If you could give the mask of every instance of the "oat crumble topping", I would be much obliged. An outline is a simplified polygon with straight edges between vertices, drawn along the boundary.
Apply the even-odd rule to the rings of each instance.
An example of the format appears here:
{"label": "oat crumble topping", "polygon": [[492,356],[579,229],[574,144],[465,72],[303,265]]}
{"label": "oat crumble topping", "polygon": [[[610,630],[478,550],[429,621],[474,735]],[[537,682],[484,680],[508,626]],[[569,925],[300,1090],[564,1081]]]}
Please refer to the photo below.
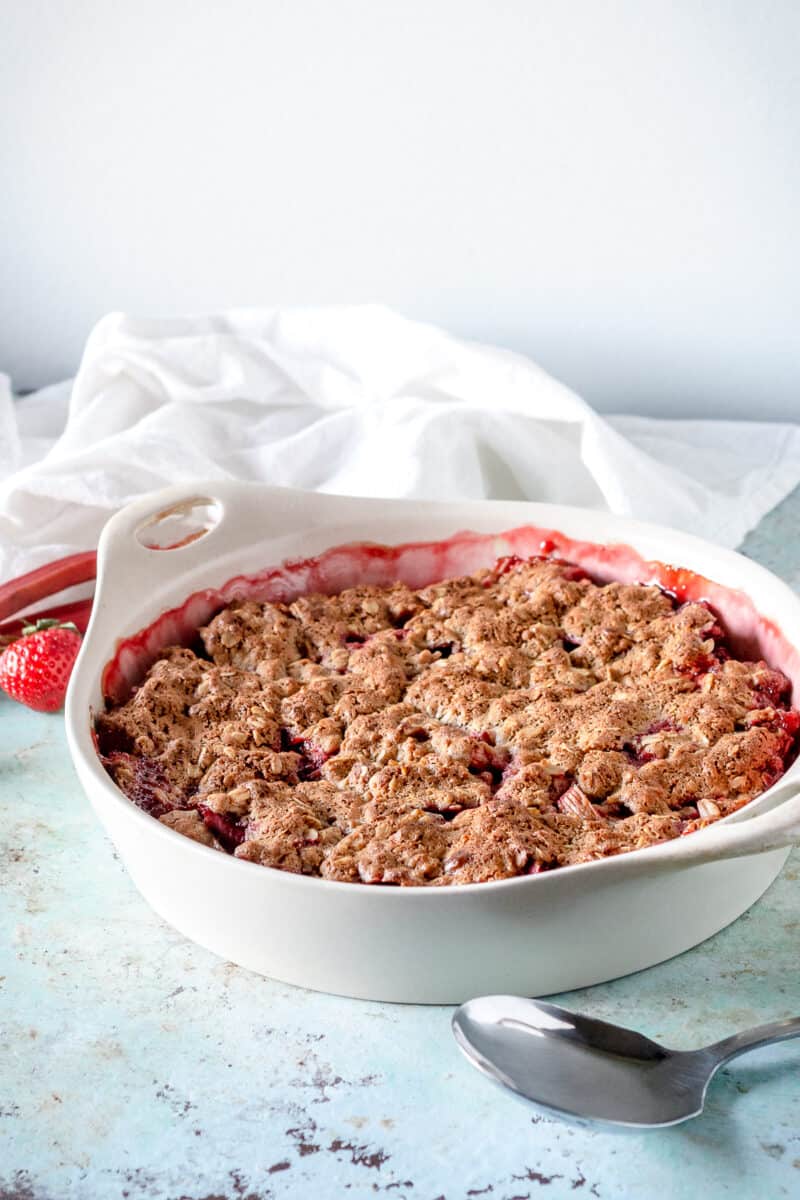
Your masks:
{"label": "oat crumble topping", "polygon": [[747,803],[781,776],[794,749],[800,715],[788,706],[790,683],[780,671],[731,658],[716,614],[704,603],[680,604],[655,585],[597,584],[572,563],[536,558],[500,560],[493,569],[419,589],[355,587],[331,596],[305,595],[289,605],[238,601],[223,610],[200,633],[203,649],[167,648],[128,701],[97,719],[98,747],[107,770],[127,797],[164,824],[220,852],[282,870],[353,883],[436,886],[498,880],[601,858],[693,832]]}

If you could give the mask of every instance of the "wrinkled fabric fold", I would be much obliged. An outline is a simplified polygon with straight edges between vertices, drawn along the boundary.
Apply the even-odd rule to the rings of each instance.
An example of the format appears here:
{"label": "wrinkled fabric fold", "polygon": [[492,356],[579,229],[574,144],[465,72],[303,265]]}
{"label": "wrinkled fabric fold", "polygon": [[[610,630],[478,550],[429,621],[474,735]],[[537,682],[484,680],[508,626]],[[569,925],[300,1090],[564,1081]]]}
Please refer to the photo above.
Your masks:
{"label": "wrinkled fabric fold", "polygon": [[76,379],[14,402],[7,381],[0,377],[0,574],[5,579],[74,550],[93,547],[108,516],[136,495],[183,480],[235,478],[363,496],[530,499],[596,507],[685,529],[732,547],[800,481],[800,427],[765,423],[655,420],[636,417],[603,417],[534,363],[510,352],[463,341],[374,305],[300,310],[243,310],[202,318],[149,320],[111,314],[93,330]]}

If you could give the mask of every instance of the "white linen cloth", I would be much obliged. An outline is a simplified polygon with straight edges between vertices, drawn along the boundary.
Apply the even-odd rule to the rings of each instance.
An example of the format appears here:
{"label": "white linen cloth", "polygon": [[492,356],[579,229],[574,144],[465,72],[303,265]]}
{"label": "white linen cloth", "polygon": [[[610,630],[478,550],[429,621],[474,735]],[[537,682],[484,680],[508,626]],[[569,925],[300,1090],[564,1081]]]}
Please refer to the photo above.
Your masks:
{"label": "white linen cloth", "polygon": [[679,527],[732,547],[800,481],[800,428],[790,425],[737,422],[675,421],[599,416],[582,399],[525,358],[503,350],[463,341],[374,305],[303,310],[249,310],[196,319],[144,320],[111,314],[98,324],[88,341],[77,378],[14,402],[0,376],[0,581],[76,550],[93,547],[108,515],[143,492],[180,481],[234,477],[331,492],[390,497],[532,499],[587,505]]}

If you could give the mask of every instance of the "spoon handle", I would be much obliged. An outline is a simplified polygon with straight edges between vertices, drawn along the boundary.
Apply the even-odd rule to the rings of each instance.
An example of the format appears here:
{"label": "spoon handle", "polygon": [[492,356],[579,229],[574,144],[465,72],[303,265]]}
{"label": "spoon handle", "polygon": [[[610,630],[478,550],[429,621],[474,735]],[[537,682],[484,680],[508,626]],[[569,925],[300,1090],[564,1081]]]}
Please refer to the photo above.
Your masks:
{"label": "spoon handle", "polygon": [[800,1017],[794,1017],[756,1027],[731,1036],[708,1047],[708,1051],[714,1055],[719,1065],[744,1052],[759,1047],[800,1036]]}

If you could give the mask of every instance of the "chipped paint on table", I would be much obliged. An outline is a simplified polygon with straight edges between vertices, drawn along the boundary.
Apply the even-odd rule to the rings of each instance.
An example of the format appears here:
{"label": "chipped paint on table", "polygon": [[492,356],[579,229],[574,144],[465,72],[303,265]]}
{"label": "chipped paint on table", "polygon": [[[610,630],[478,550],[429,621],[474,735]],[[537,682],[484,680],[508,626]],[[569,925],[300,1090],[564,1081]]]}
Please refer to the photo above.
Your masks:
{"label": "chipped paint on table", "polygon": [[[734,1061],[716,1077],[702,1118],[665,1131],[620,1134],[562,1125],[488,1084],[460,1057],[449,1031],[451,1008],[378,1005],[315,994],[259,978],[194,946],[159,920],[139,897],[94,818],[70,765],[60,716],[37,716],[7,701],[0,704],[0,1168],[0,1200],[305,1200],[311,1197],[385,1197],[395,1200],[558,1200],[585,1197],[788,1197],[800,1195],[800,1042],[771,1047]],[[565,1003],[606,1019],[627,1023],[672,1046],[689,1048],[758,1022],[800,1014],[800,854],[796,851],[779,880],[746,916],[705,944],[658,968],[564,997]],[[746,552],[800,585],[799,493],[773,513],[745,545]]]}

